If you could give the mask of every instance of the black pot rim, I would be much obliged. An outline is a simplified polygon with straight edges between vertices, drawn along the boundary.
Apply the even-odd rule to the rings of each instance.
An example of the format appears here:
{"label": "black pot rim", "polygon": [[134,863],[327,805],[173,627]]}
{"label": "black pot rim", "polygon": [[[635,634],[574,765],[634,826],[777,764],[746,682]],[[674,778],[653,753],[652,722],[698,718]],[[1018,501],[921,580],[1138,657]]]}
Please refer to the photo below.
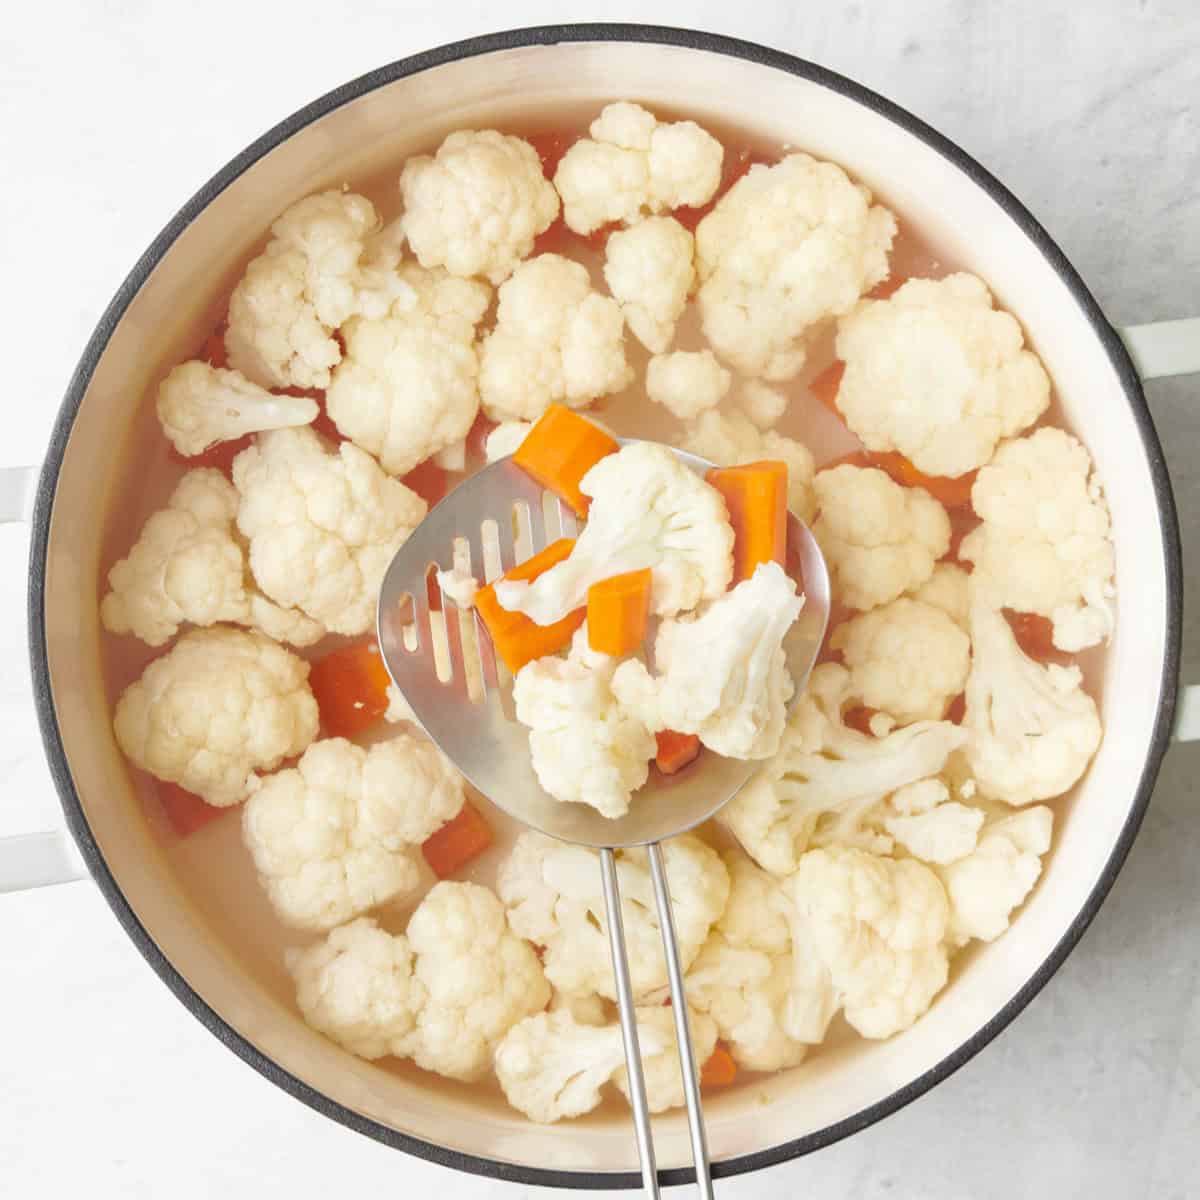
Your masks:
{"label": "black pot rim", "polygon": [[[215,174],[183,207],[144,252],[104,312],[72,376],[54,427],[37,490],[32,532],[28,597],[31,663],[37,712],[50,768],[71,831],[94,878],[130,939],[174,994],[211,1033],[264,1076],[318,1112],[376,1140],[438,1164],[487,1177],[531,1185],[585,1188],[635,1188],[642,1182],[636,1172],[575,1171],[528,1167],[455,1151],[397,1131],[346,1108],[289,1073],[243,1038],[194,992],[149,935],[126,900],[93,837],[71,775],[50,689],[44,606],[46,559],[54,493],[74,419],[100,357],[130,302],[181,233],[220,192],[269,151],[325,114],[379,87],[449,62],[517,48],[568,42],[652,43],[723,54],[802,77],[853,99],[922,140],[986,191],[1008,214],[1061,277],[1085,315],[1121,381],[1136,422],[1161,513],[1168,599],[1165,614],[1165,647],[1157,718],[1133,805],[1096,886],[1061,940],[1019,992],[964,1044],[912,1082],[859,1113],[819,1131],[764,1150],[713,1163],[713,1176],[728,1177],[778,1164],[832,1144],[899,1110],[953,1073],[1001,1032],[1044,986],[1082,936],[1112,886],[1141,824],[1171,731],[1178,688],[1182,616],[1182,564],[1176,511],[1163,453],[1135,369],[1119,337],[1062,251],[1025,207],[1003,185],[957,145],[908,112],[861,85],[813,63],[759,45],[706,32],[637,24],[572,24],[511,30],[444,45],[383,66],[326,94],[276,125]],[[660,1172],[663,1185],[682,1185],[695,1179],[690,1167]]]}

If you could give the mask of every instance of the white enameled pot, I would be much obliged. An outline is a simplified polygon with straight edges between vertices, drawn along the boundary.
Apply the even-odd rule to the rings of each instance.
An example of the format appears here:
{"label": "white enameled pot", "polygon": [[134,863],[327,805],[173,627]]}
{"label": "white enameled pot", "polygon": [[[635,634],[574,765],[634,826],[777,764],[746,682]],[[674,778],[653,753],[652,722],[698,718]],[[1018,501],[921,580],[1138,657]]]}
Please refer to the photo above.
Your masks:
{"label": "white enameled pot", "polygon": [[[854,1042],[825,1051],[800,1068],[711,1101],[707,1116],[716,1175],[746,1171],[812,1150],[866,1126],[937,1083],[993,1037],[1051,976],[1090,921],[1120,868],[1142,817],[1175,717],[1181,607],[1179,544],[1170,484],[1138,377],[1200,369],[1200,321],[1116,331],[1061,252],[1018,201],[961,150],[891,103],[821,68],[763,48],[695,32],[608,25],[531,29],[448,46],[386,67],[323,97],[264,136],[210,181],[152,243],[106,311],[72,379],[41,471],[0,474],[0,517],[33,520],[29,617],[33,674],[44,740],[73,841],[56,834],[0,841],[0,888],[32,887],[91,873],[131,938],[180,1000],[224,1042],[269,1078],[320,1111],[383,1142],[456,1167],[505,1179],[572,1186],[637,1185],[636,1151],[626,1118],[608,1113],[547,1130],[524,1121],[489,1091],[388,1072],[352,1057],[303,1025],[276,970],[231,956],[184,895],[148,830],[112,734],[98,651],[98,570],[113,498],[132,467],[125,434],[150,383],[203,339],[213,298],[229,285],[247,251],[282,208],[310,191],[371,173],[457,128],[512,125],[536,116],[627,97],[749,130],[842,163],[948,255],[988,280],[1002,305],[1017,314],[1052,376],[1069,422],[1089,445],[1113,513],[1120,603],[1103,689],[1107,735],[1089,775],[1065,802],[1045,876],[1019,919],[1019,931],[969,955],[930,1012],[905,1033],[884,1043]],[[668,1183],[690,1177],[686,1122],[674,1113],[656,1122],[659,1159]],[[1178,729],[1200,736],[1200,714],[1184,704]]]}

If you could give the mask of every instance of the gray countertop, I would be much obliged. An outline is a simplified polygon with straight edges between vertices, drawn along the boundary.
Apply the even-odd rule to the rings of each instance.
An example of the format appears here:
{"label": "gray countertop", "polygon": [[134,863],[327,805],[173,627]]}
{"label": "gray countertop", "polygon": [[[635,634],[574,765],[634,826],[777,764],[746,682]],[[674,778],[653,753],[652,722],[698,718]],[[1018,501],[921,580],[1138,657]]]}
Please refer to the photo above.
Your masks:
{"label": "gray countertop", "polygon": [[[1056,237],[1116,323],[1200,314],[1200,6],[1193,0],[844,3],[521,3],[250,3],[216,0],[194,6],[46,0],[25,6],[0,43],[0,136],[6,185],[0,192],[5,462],[37,461],[74,360],[119,280],[167,216],[233,152],[304,101],[384,60],[500,26],[603,16],[707,28],[773,44],[841,71],[892,97],[958,141],[1010,186]],[[890,1120],[809,1159],[719,1187],[722,1196],[979,1200],[1147,1196],[1176,1200],[1200,1196],[1200,748],[1170,751],[1144,829],[1109,900],[1065,967],[1005,1033],[949,1081]],[[7,1196],[200,1197],[321,1196],[342,1187],[462,1200],[541,1193],[454,1174],[398,1155],[316,1117],[225,1052],[169,995],[126,940],[91,884],[0,898],[0,1178]],[[0,532],[9,567],[0,580],[0,761],[8,781],[0,819],[4,833],[48,824],[55,810],[32,719],[23,650],[23,531]],[[1200,509],[1200,381],[1191,378],[1147,387],[1177,488],[1188,563],[1199,561],[1194,516]],[[1200,631],[1192,609],[1185,625],[1184,678],[1200,682]]]}

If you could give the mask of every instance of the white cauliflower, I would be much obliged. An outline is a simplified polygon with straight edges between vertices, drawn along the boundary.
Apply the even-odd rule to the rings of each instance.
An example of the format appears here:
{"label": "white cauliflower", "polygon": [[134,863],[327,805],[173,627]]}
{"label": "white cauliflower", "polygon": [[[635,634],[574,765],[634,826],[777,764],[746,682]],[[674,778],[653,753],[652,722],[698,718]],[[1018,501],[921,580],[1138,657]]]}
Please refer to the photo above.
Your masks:
{"label": "white cauliflower", "polygon": [[888,816],[883,819],[882,825],[898,844],[914,857],[928,863],[942,865],[954,863],[970,854],[975,848],[986,815],[982,810],[964,805],[956,801],[942,803],[926,812]]}
{"label": "white cauliflower", "polygon": [[342,434],[378,458],[385,471],[402,476],[429,457],[453,449],[452,463],[456,462],[479,408],[478,363],[474,342],[475,328],[489,305],[491,289],[485,284],[408,264],[399,272],[408,289],[381,317],[354,317],[344,327],[345,356],[333,371],[326,395],[326,411]]}
{"label": "white cauliflower", "polygon": [[586,603],[588,587],[611,576],[649,567],[653,569],[651,608],[656,615],[670,616],[725,593],[732,574],[733,533],[721,495],[664,446],[639,441],[603,458],[584,475],[579,489],[591,499],[587,522],[569,556],[532,581],[498,581],[495,587],[498,603],[507,610],[523,612],[539,625],[551,625]]}
{"label": "white cauliflower", "polygon": [[606,223],[634,223],[643,212],[656,213],[682,206],[699,207],[710,201],[720,183],[723,154],[721,143],[692,121],[663,123],[637,104],[619,102],[607,105],[590,127],[591,138],[578,140],[563,156],[554,175],[554,185],[562,198],[564,221],[570,229],[585,236]]}
{"label": "white cauliflower", "polygon": [[183,456],[196,456],[215,443],[237,439],[251,432],[310,424],[318,414],[318,405],[309,397],[276,395],[260,387],[236,370],[216,368],[198,359],[176,366],[160,384],[157,392],[156,409],[164,434]]}
{"label": "white cauliflower", "polygon": [[1075,438],[1060,429],[1045,426],[1026,437],[1003,443],[988,466],[981,469],[972,490],[972,505],[984,523],[964,539],[958,556],[975,564],[974,585],[985,589],[993,606],[1042,614],[1052,620],[1054,645],[1070,653],[1092,646],[1111,636],[1114,557],[1107,506],[1086,449]]}
{"label": "white cauliflower", "polygon": [[427,505],[418,495],[385,474],[371,456],[350,443],[342,443],[335,453],[309,428],[264,433],[234,460],[233,481],[241,496],[237,525],[249,542],[249,560],[256,582],[265,594],[281,605],[298,608],[333,632],[351,635],[364,633],[374,625],[379,586],[396,551],[425,514]]}
{"label": "white cauliflower", "polygon": [[651,217],[623,230],[614,231],[606,240],[604,277],[614,297],[619,301],[627,324],[639,341],[653,354],[665,353],[673,340],[676,322],[682,314],[695,279],[693,264],[694,241],[691,233],[671,217]]}
{"label": "white cauliflower", "polygon": [[963,725],[968,734],[965,755],[981,795],[1016,806],[1053,798],[1067,791],[1083,774],[1100,743],[1102,728],[1095,701],[1083,690],[1081,672],[1076,666],[1041,665],[1023,654],[1005,618],[976,593],[971,610],[971,634],[974,656],[966,687],[966,705]]}
{"label": "white cauliflower", "polygon": [[293,609],[280,608],[258,592],[247,572],[246,555],[233,530],[239,493],[220,471],[200,468],[189,471],[179,480],[166,505],[147,520],[129,554],[112,566],[108,576],[110,590],[101,604],[101,622],[114,634],[132,633],[151,646],[163,645],[186,623],[205,627],[225,621],[258,628],[273,639],[307,647],[325,635],[323,626]]}
{"label": "white cauliflower", "polygon": [[850,688],[863,704],[886,712],[902,724],[921,719],[937,720],[942,717],[949,701],[963,691],[970,660],[970,641],[966,634],[944,611],[915,599],[901,597],[839,625],[830,641],[834,649],[840,650],[851,675]]}
{"label": "white cauliflower", "polygon": [[573,653],[566,659],[550,655],[530,662],[519,671],[514,682],[513,695],[517,720],[530,729],[530,754],[534,770],[544,790],[560,802],[586,804],[612,820],[627,813],[632,795],[646,780],[656,748],[655,737],[637,716],[620,708],[610,687],[611,669],[589,665]]}
{"label": "white cauliflower", "polygon": [[850,181],[840,167],[796,152],[773,166],[757,165],[730,188],[696,230],[696,262],[701,285],[698,298],[704,332],[718,354],[747,375],[782,381],[797,374],[805,362],[807,334],[826,319],[848,313],[862,294],[886,277],[896,222],[890,211],[872,203],[869,190]]}
{"label": "white cauliflower", "polygon": [[[599,994],[611,1000],[616,997],[607,932],[607,923],[598,853],[583,847],[567,845],[533,832],[522,833],[499,870],[498,891],[507,908],[510,926],[519,935],[544,948],[545,973],[557,989],[572,995]],[[717,853],[691,834],[666,841],[662,847],[672,897],[681,962],[686,971],[726,906],[729,891],[729,874]],[[643,998],[668,985],[652,883],[644,849],[617,850],[617,869],[632,986],[636,998]]]}
{"label": "white cauliflower", "polygon": [[891,860],[846,847],[832,847],[806,853],[783,887],[826,970],[848,1022],[865,1038],[882,1039],[909,1027],[927,1009],[948,978],[948,957],[944,942],[948,920],[947,897],[935,873],[914,859]]}
{"label": "white cauliflower", "polygon": [[786,706],[794,691],[782,642],[804,605],[794,582],[776,562],[758,564],[752,577],[714,600],[693,620],[665,620],[655,635],[655,676],[636,658],[621,663],[612,678],[612,690],[622,708],[656,732],[663,729],[698,735],[703,744],[719,754],[740,759],[768,759],[779,749],[786,718]]}
{"label": "white cauliflower", "polygon": [[428,995],[410,1039],[410,1054],[419,1067],[468,1082],[481,1078],[491,1064],[494,1050],[511,1027],[545,1008],[552,994],[533,948],[509,929],[502,904],[488,888],[465,882],[442,881],[434,886],[411,917],[406,934],[416,957],[414,976]]}
{"label": "white cauliflower", "polygon": [[1024,348],[1021,327],[1009,313],[992,309],[991,296],[981,279],[960,272],[941,280],[911,279],[885,300],[865,300],[838,322],[837,353],[846,365],[837,393],[837,406],[848,426],[871,451],[899,451],[921,471],[933,476],[960,476],[989,462],[1000,440],[1012,436],[1036,421],[1049,404],[1050,382],[1036,355]]}
{"label": "white cauliflower", "polygon": [[941,610],[964,630],[968,629],[970,604],[969,591],[970,574],[954,562],[938,562],[930,578],[909,593],[913,599]]}
{"label": "white cauliflower", "polygon": [[859,733],[843,724],[842,712],[850,700],[849,672],[833,663],[817,666],[790,719],[779,754],[720,811],[719,819],[763,868],[781,876],[793,872],[807,846],[852,842],[884,853],[892,847],[890,839],[861,826],[888,794],[905,785],[938,773],[952,752],[965,743],[966,732],[949,722],[923,721],[908,725],[882,738]]}
{"label": "white cauliflower", "polygon": [[759,430],[770,430],[782,417],[786,411],[789,403],[788,398],[784,393],[760,380],[747,378],[738,388],[736,399],[743,412]]}
{"label": "white cauliflower", "polygon": [[[638,1007],[636,1013],[648,1109],[653,1114],[684,1106],[685,1101],[673,1012],[668,1006]],[[692,1045],[697,1071],[708,1060],[716,1045],[717,1029],[714,1021],[706,1015],[689,1008],[689,1019]],[[629,1092],[627,1069],[623,1066],[616,1071],[615,1081],[621,1092],[628,1098]]]}
{"label": "white cauliflower", "polygon": [[297,928],[327,930],[382,904],[412,895],[420,885],[420,872],[412,850],[460,811],[464,800],[463,782],[431,743],[402,732],[392,741],[375,744],[368,750],[340,738],[313,742],[296,766],[263,779],[243,807],[243,837],[271,901],[282,920]]}
{"label": "white cauliflower", "polygon": [[938,869],[950,903],[949,937],[953,944],[961,944],[973,938],[991,942],[1008,928],[1013,910],[1024,902],[1041,874],[1041,858],[1049,850],[1053,826],[1053,812],[1045,806],[1035,806],[990,822],[983,829],[973,853]]}
{"label": "white cauliflower", "polygon": [[381,316],[404,287],[395,270],[400,254],[395,229],[382,230],[375,209],[365,197],[334,190],[306,197],[289,208],[271,226],[271,238],[262,254],[251,261],[230,299],[225,345],[230,365],[263,386],[325,388],[342,354],[333,333],[354,315]]}
{"label": "white cauliflower", "polygon": [[306,1023],[364,1059],[406,1055],[417,1015],[425,1001],[424,987],[413,978],[412,955],[407,939],[381,930],[372,919],[364,917],[331,931],[325,939],[303,950],[288,950],[285,961],[297,987],[297,1002]]}
{"label": "white cauliflower", "polygon": [[587,270],[581,264],[555,254],[544,254],[522,263],[500,288],[496,324],[481,346],[479,388],[485,413],[494,420],[536,420],[554,401],[578,408],[604,395],[621,391],[634,378],[624,350],[624,319],[617,301],[592,289]]}
{"label": "white cauliflower", "polygon": [[646,374],[646,390],[649,398],[665,407],[680,420],[690,420],[717,406],[727,393],[731,382],[730,372],[723,368],[709,349],[696,352],[682,351],[655,355],[648,364]]}
{"label": "white cauliflower", "polygon": [[512,455],[523,442],[533,426],[533,422],[512,420],[499,423],[487,436],[485,442],[485,457],[487,464]]}
{"label": "white cauliflower", "polygon": [[139,679],[126,688],[117,703],[113,725],[117,742],[129,759],[161,780],[173,782],[220,808],[243,800],[255,780],[255,772],[274,770],[284,759],[301,754],[317,735],[319,718],[316,702],[308,684],[309,664],[259,633],[217,627],[188,632],[166,653],[149,664]]}
{"label": "white cauliflower", "polygon": [[766,460],[784,461],[788,468],[789,510],[805,523],[811,523],[817,507],[812,486],[815,468],[812,454],[802,443],[771,430],[763,432],[741,412],[724,413],[712,410],[702,414],[685,432],[682,448],[723,467],[740,465]]}
{"label": "white cauliflower", "polygon": [[474,605],[475,597],[479,587],[478,581],[469,570],[457,564],[450,570],[440,570],[436,572],[437,583],[444,596],[452,601],[460,609],[471,609]]}
{"label": "white cauliflower", "polygon": [[399,181],[405,210],[401,225],[412,249],[424,268],[445,267],[453,276],[482,276],[499,285],[532,250],[535,238],[552,224],[560,208],[555,188],[545,179],[537,150],[523,139],[491,130],[461,130],[448,135],[434,155],[408,158]]}
{"label": "white cauliflower", "polygon": [[930,578],[936,562],[949,550],[950,522],[945,509],[923,489],[900,487],[881,470],[845,464],[817,473],[814,482],[820,513],[813,530],[824,554],[833,579],[835,595],[851,608],[866,610],[887,603]]}

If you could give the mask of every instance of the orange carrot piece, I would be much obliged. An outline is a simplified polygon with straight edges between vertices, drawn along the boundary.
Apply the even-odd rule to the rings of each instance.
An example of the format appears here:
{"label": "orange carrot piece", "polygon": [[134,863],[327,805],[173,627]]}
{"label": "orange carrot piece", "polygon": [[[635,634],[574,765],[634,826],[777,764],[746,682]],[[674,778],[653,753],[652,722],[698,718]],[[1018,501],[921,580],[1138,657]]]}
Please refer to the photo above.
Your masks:
{"label": "orange carrot piece", "polygon": [[957,477],[931,476],[919,470],[904,455],[894,452],[869,452],[873,465],[884,471],[901,486],[922,488],[947,508],[957,508],[970,505],[971,493],[977,471],[971,471]]}
{"label": "orange carrot piece", "polygon": [[444,497],[448,489],[448,481],[447,472],[430,459],[422,463],[401,478],[400,482],[422,497],[431,508]]}
{"label": "orange carrot piece", "polygon": [[560,404],[552,404],[526,436],[511,460],[544,487],[554,492],[574,509],[579,516],[586,516],[589,500],[579,490],[580,481],[595,463],[618,449],[616,441],[592,422]]}
{"label": "orange carrot piece", "polygon": [[845,363],[839,359],[812,380],[808,388],[821,404],[841,420],[842,415],[837,405],[837,395],[845,369]]}
{"label": "orange carrot piece", "polygon": [[944,717],[945,720],[957,725],[961,725],[965,715],[965,693],[960,693],[952,699],[947,706]]}
{"label": "orange carrot piece", "polygon": [[1057,648],[1053,641],[1053,622],[1043,615],[1027,612],[1020,612],[1006,608],[1002,611],[1021,650],[1029,657],[1039,662],[1066,665],[1072,661],[1071,656]]}
{"label": "orange carrot piece", "polygon": [[[569,643],[574,633],[586,618],[586,606],[581,607],[554,624],[546,626],[539,625],[522,613],[506,610],[499,604],[493,585],[489,584],[476,592],[475,608],[488,631],[495,651],[514,675],[529,661],[556,652]],[[568,556],[575,545],[574,539],[564,537],[504,575],[507,580],[533,580]]]}
{"label": "orange carrot piece", "polygon": [[652,578],[652,569],[646,568],[611,577],[591,586],[587,595],[587,614],[589,646],[594,651],[618,657],[629,655],[640,647],[645,637],[649,614]]}
{"label": "orange carrot piece", "polygon": [[727,1049],[719,1042],[701,1069],[700,1082],[702,1088],[716,1088],[729,1086],[735,1081],[737,1074],[737,1065]]}
{"label": "orange carrot piece", "polygon": [[493,844],[494,836],[492,829],[470,802],[466,801],[458,814],[428,838],[422,845],[422,854],[438,879],[450,878],[471,861],[486,851]]}
{"label": "orange carrot piece", "polygon": [[786,566],[788,502],[788,471],[785,463],[778,461],[764,461],[728,468],[715,468],[707,472],[706,480],[722,494],[735,535],[733,585],[750,578],[759,564],[772,561]]}
{"label": "orange carrot piece", "polygon": [[701,744],[697,734],[684,734],[669,730],[661,730],[656,733],[656,765],[662,773],[670,775],[678,772],[695,760],[700,752]]}
{"label": "orange carrot piece", "polygon": [[179,836],[186,837],[204,827],[227,812],[229,808],[210,805],[199,796],[171,782],[158,781],[158,796],[168,821]]}
{"label": "orange carrot piece", "polygon": [[843,724],[849,728],[868,736],[874,736],[870,726],[871,719],[878,714],[879,710],[865,705],[857,705],[846,710],[842,717]]}
{"label": "orange carrot piece", "polygon": [[368,728],[382,717],[388,706],[387,692],[391,681],[374,638],[335,650],[318,661],[311,668],[309,682],[317,702],[323,727],[331,736],[352,737]]}

